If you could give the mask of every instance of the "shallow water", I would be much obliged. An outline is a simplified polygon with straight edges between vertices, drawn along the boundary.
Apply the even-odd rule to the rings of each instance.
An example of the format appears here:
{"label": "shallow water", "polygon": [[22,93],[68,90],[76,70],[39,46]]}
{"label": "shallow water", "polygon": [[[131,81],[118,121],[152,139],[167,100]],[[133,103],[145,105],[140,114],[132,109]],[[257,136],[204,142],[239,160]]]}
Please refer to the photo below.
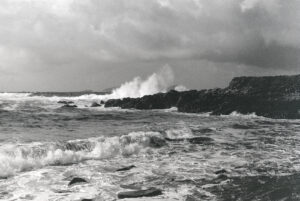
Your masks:
{"label": "shallow water", "polygon": [[[147,111],[95,108],[88,107],[98,96],[64,97],[51,96],[47,97],[33,96],[29,94],[0,94],[0,200],[80,200],[84,198],[95,198],[95,200],[116,200],[118,192],[139,188],[156,187],[162,189],[163,194],[157,197],[136,199],[131,200],[289,200],[300,200],[300,142],[300,120],[273,120],[253,115],[240,115],[235,113],[228,116],[211,116],[207,114],[188,114],[178,113],[175,109]],[[78,108],[61,108],[57,101],[62,99],[74,101]],[[71,186],[67,185],[74,176],[85,178],[89,183]],[[120,167],[135,165],[136,167],[124,172],[116,171]]]}

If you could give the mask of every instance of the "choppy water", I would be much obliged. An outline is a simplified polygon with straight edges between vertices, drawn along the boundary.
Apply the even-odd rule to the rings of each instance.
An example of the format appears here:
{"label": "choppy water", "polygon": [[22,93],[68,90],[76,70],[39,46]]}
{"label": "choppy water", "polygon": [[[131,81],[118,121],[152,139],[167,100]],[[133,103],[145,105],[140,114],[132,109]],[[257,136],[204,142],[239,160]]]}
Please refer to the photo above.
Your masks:
{"label": "choppy water", "polygon": [[[300,200],[300,120],[275,120],[249,115],[211,116],[207,114],[179,114],[175,109],[165,110],[147,111],[94,108],[88,106],[100,97],[95,95],[84,95],[79,97],[35,96],[28,94],[0,94],[0,200],[72,200],[76,201],[85,198],[95,198],[95,200],[116,200],[118,192],[138,188],[156,187],[163,190],[163,194],[157,197],[136,199],[132,200]],[[79,108],[63,108],[56,102],[63,99],[75,101]],[[87,184],[68,186],[69,180],[76,176],[88,180]],[[120,172],[115,169],[133,164],[137,167],[128,171]]]}

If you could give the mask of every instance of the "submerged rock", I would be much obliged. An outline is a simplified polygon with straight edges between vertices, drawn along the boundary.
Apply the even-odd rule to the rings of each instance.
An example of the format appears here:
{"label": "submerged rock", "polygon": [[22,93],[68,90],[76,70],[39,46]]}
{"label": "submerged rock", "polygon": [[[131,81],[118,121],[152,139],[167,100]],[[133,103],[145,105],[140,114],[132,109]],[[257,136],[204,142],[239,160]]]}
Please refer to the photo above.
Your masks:
{"label": "submerged rock", "polygon": [[165,138],[166,141],[175,142],[184,142],[184,141],[188,142],[192,144],[211,144],[213,141],[213,139],[208,137],[195,137],[193,138],[174,138],[176,139],[169,138]]}
{"label": "submerged rock", "polygon": [[225,174],[218,174],[217,179],[215,180],[221,181],[229,179],[229,177]]}
{"label": "submerged rock", "polygon": [[213,141],[213,139],[208,137],[193,137],[195,138],[191,138],[187,139],[188,142],[192,144],[211,144]]}
{"label": "submerged rock", "polygon": [[85,179],[77,177],[73,178],[69,183],[68,186],[69,186],[81,183],[87,183],[87,181]]}
{"label": "submerged rock", "polygon": [[150,138],[149,146],[155,148],[159,148],[164,146],[167,145],[167,144],[165,140],[165,139],[159,137],[153,136]]}
{"label": "submerged rock", "polygon": [[131,166],[127,166],[122,168],[117,169],[116,171],[126,171],[136,167],[135,165],[129,165]]}
{"label": "submerged rock", "polygon": [[93,102],[90,107],[100,107],[101,105],[96,102]]}
{"label": "submerged rock", "polygon": [[202,128],[204,129],[196,130],[192,130],[195,135],[196,132],[196,134],[200,133],[201,134],[206,134],[207,133],[214,132],[214,130],[210,128]]}
{"label": "submerged rock", "polygon": [[141,190],[131,191],[122,192],[118,193],[118,197],[119,199],[130,198],[148,197],[159,196],[157,195],[162,195],[162,191],[159,189],[152,187],[145,190]]}
{"label": "submerged rock", "polygon": [[224,169],[220,169],[222,170],[215,171],[215,174],[224,174],[228,172]]}

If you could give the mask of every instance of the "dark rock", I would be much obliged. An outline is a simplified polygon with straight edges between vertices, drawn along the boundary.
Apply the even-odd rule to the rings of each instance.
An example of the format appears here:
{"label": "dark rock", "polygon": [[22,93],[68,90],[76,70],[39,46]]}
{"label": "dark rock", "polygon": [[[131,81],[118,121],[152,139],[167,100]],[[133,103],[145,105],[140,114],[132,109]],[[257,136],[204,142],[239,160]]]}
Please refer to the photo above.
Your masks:
{"label": "dark rock", "polygon": [[72,190],[67,190],[59,189],[61,190],[57,189],[53,191],[56,193],[64,193],[62,194],[68,193],[72,193]]}
{"label": "dark rock", "polygon": [[189,138],[186,140],[192,144],[211,144],[213,141],[213,139],[208,137],[196,137],[192,138]]}
{"label": "dark rock", "polygon": [[217,171],[216,170],[215,174],[223,174],[228,172],[224,169],[222,169]]}
{"label": "dark rock", "polygon": [[135,165],[129,165],[131,166],[127,166],[122,168],[117,169],[116,171],[126,171],[136,167]]}
{"label": "dark rock", "polygon": [[192,130],[194,134],[199,134],[197,133],[201,134],[204,134],[209,133],[215,131],[213,129],[209,128],[202,128],[204,129],[196,130]]}
{"label": "dark rock", "polygon": [[129,191],[123,192],[118,193],[118,197],[119,199],[130,198],[148,197],[159,196],[157,195],[162,195],[162,191],[159,189],[152,187],[151,188],[144,190]]}
{"label": "dark rock", "polygon": [[93,201],[95,199],[83,199],[80,201]]}
{"label": "dark rock", "polygon": [[74,178],[70,181],[68,185],[70,186],[75,184],[82,183],[87,183],[87,181],[85,179],[77,177]]}
{"label": "dark rock", "polygon": [[69,101],[61,100],[56,103],[63,104],[74,104],[74,102],[73,101]]}
{"label": "dark rock", "polygon": [[133,98],[115,99],[109,100],[105,103],[105,107],[116,107],[142,109],[165,109],[173,107],[177,107],[179,112],[200,113],[211,112],[212,115],[227,115],[235,111],[243,114],[256,113],[256,115],[274,118],[287,118],[291,119],[300,118],[300,113],[298,112],[300,109],[300,75],[295,75],[291,76],[281,76],[259,77],[238,77],[233,79],[227,88],[221,89],[200,90],[200,91],[195,90],[179,92],[172,90],[166,93],[160,93],[139,98]]}
{"label": "dark rock", "polygon": [[97,107],[102,106],[96,102],[93,102],[90,107]]}
{"label": "dark rock", "polygon": [[230,86],[226,89],[233,91],[238,94],[243,95],[245,94],[253,96],[260,96],[264,94],[267,96],[275,97],[299,92],[300,88],[300,75],[293,75],[291,76],[274,76],[252,77],[239,77],[233,78],[229,85]]}
{"label": "dark rock", "polygon": [[153,136],[150,138],[149,146],[155,148],[159,148],[167,145],[166,141],[165,140],[165,139],[159,137]]}
{"label": "dark rock", "polygon": [[228,176],[224,174],[219,174],[217,178],[219,180],[227,180],[228,178]]}
{"label": "dark rock", "polygon": [[182,142],[186,141],[192,144],[211,144],[213,141],[214,140],[208,137],[195,137],[193,138],[179,138],[173,139],[169,138],[165,138],[166,141],[175,142]]}

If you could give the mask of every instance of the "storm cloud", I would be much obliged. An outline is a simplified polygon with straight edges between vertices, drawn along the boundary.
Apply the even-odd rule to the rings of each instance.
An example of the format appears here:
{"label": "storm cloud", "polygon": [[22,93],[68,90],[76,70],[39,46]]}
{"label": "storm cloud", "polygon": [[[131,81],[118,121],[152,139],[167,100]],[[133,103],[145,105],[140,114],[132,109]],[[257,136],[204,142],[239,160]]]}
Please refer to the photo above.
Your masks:
{"label": "storm cloud", "polygon": [[[193,0],[87,0],[83,1],[75,0],[0,0],[0,74],[2,90],[20,90],[22,86],[27,85],[26,89],[47,90],[51,88],[62,90],[66,89],[95,88],[97,84],[103,88],[118,84],[131,77],[137,72],[144,74],[148,73],[167,63],[174,66],[178,75],[187,72],[184,68],[192,62],[195,68],[203,68],[203,74],[208,74],[207,65],[213,65],[219,71],[231,71],[236,69],[232,68],[223,69],[229,65],[244,69],[245,74],[252,69],[269,72],[273,71],[298,72],[300,61],[300,1],[294,0]],[[85,80],[102,79],[112,76],[111,81],[96,81],[92,83]],[[35,87],[37,82],[49,86],[48,88]],[[9,82],[15,82],[15,87],[7,87]],[[69,80],[69,86],[59,87]],[[48,84],[52,79],[57,79],[56,83]],[[73,80],[79,81],[78,86]],[[199,83],[190,83],[194,86]]]}

